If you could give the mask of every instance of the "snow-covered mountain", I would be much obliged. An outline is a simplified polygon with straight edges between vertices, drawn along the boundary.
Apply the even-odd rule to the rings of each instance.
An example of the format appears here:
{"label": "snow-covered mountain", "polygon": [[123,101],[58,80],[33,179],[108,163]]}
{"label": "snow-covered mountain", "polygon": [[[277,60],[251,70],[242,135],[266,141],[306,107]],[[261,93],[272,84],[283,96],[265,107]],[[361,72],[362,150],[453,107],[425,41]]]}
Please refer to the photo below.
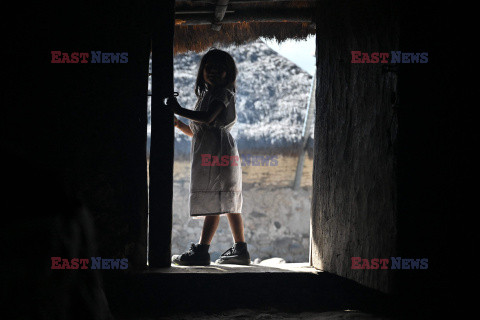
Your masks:
{"label": "snow-covered mountain", "polygon": [[[269,153],[296,147],[300,140],[307,109],[312,80],[312,76],[302,69],[270,48],[263,41],[259,40],[255,42],[239,46],[219,47],[232,55],[238,67],[236,104],[237,112],[237,121],[231,132],[237,143],[240,153],[250,151]],[[178,102],[185,108],[193,109],[196,101],[194,86],[200,60],[203,54],[191,53],[176,55],[174,61],[174,78],[175,91],[179,92]],[[190,138],[175,129],[175,155],[188,155],[190,150]],[[190,120],[179,117],[182,121],[188,124]],[[313,140],[313,129],[311,135]]]}

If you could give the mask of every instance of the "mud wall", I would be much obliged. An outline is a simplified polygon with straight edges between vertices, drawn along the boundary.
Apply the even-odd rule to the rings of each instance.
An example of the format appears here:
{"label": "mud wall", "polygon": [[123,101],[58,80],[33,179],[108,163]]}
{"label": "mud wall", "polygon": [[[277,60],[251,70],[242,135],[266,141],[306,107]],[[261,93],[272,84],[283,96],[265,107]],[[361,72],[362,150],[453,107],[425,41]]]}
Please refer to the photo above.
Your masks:
{"label": "mud wall", "polygon": [[[319,4],[317,16],[317,73],[318,81],[315,132],[312,212],[313,238],[313,265],[327,271],[352,279],[370,287],[400,295],[404,312],[427,313],[439,306],[445,311],[452,303],[446,287],[453,280],[449,275],[449,261],[455,261],[456,257],[467,256],[469,251],[465,246],[465,237],[474,233],[466,225],[462,215],[470,213],[464,200],[469,193],[465,183],[470,175],[472,142],[475,118],[461,111],[469,105],[467,79],[462,72],[468,70],[468,59],[453,57],[466,57],[469,40],[463,32],[472,20],[465,19],[461,8],[432,2],[419,3],[411,1],[330,1]],[[405,258],[428,258],[428,270],[351,270],[351,257],[376,258],[388,258],[396,255]],[[428,64],[390,64],[350,64],[352,50],[367,52],[389,52],[395,50],[406,52],[428,52]],[[456,231],[463,233],[460,237],[449,236]]]}
{"label": "mud wall", "polygon": [[395,18],[389,1],[330,1],[319,5],[317,20],[317,65],[316,118],[315,127],[312,220],[313,238],[312,261],[315,267],[355,280],[362,284],[384,291],[390,291],[392,286],[391,274],[382,270],[351,270],[351,257],[374,258],[384,258],[395,254],[396,244],[396,193],[394,148],[397,130],[397,119],[392,97],[396,92],[396,75],[385,70],[383,64],[351,64],[351,51],[374,52],[388,52],[397,48],[399,39],[395,29]]}

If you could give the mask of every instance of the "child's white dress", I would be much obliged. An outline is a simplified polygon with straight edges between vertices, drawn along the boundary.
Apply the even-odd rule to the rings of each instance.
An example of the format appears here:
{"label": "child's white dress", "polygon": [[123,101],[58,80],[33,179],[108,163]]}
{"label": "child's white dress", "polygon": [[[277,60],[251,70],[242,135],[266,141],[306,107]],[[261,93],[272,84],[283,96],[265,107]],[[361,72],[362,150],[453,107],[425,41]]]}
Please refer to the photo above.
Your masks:
{"label": "child's white dress", "polygon": [[242,193],[242,174],[240,158],[236,143],[230,132],[237,119],[235,104],[235,93],[227,88],[221,88],[208,91],[197,102],[194,110],[201,111],[207,111],[210,103],[215,100],[223,101],[225,108],[210,125],[198,122],[191,121],[189,126],[193,133],[190,158],[191,166],[189,208],[191,217],[203,219],[205,215],[222,215],[228,213],[241,213],[243,200]]}

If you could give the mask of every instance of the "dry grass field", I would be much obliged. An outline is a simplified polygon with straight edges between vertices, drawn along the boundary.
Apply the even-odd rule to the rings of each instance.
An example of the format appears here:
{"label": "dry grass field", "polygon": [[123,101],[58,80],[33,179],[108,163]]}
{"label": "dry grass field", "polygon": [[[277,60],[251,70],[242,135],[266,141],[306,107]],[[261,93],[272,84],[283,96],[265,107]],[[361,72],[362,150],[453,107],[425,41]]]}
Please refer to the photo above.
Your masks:
{"label": "dry grass field", "polygon": [[[248,165],[242,166],[242,181],[245,188],[251,186],[264,187],[262,186],[275,187],[288,187],[293,185],[297,164],[298,158],[289,156],[277,156],[277,166],[260,166]],[[189,181],[190,177],[190,162],[185,160],[176,160],[174,163],[174,181]],[[301,183],[301,187],[312,187],[313,159],[305,158]]]}

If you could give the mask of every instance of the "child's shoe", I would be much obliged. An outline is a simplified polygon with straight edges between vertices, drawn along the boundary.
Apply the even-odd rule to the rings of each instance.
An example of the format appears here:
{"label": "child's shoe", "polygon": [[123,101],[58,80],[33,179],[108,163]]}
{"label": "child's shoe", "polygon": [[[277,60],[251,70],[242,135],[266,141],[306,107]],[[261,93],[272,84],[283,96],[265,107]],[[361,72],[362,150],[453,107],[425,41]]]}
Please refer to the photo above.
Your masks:
{"label": "child's shoe", "polygon": [[210,254],[208,253],[209,245],[201,244],[191,243],[189,250],[180,255],[172,255],[172,261],[174,264],[186,266],[203,266],[210,265]]}
{"label": "child's shoe", "polygon": [[250,255],[247,249],[247,244],[244,242],[236,242],[233,246],[223,253],[222,254],[219,259],[216,260],[215,263],[220,264],[232,264],[249,265],[251,262]]}

